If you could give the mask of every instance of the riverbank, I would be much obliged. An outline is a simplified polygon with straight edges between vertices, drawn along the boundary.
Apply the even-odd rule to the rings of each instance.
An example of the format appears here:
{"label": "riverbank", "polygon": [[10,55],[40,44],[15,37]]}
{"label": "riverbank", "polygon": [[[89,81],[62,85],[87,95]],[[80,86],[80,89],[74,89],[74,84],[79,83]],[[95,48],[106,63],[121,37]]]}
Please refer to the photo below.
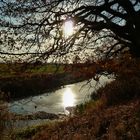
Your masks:
{"label": "riverbank", "polygon": [[[21,139],[44,140],[48,139],[55,140],[69,140],[67,139],[76,140],[78,139],[83,140],[97,139],[100,140],[139,140],[140,136],[140,93],[140,63],[139,59],[138,61],[131,61],[131,63],[123,63],[122,67],[119,67],[117,75],[116,80],[99,89],[96,93],[93,93],[92,100],[84,104],[78,106],[76,111],[75,116],[69,118],[69,119],[62,122],[57,122],[52,125],[47,124],[35,128],[27,129],[21,132],[16,132],[12,134],[12,140]],[[129,69],[127,69],[128,67],[129,65]]]}
{"label": "riverbank", "polygon": [[[0,91],[5,93],[5,96],[6,100],[10,101],[11,99],[14,100],[21,99],[26,97],[38,95],[42,93],[49,92],[51,92],[55,90],[60,88],[62,86],[79,82],[86,80],[92,77],[93,75],[94,74],[86,75],[85,69],[87,72],[87,68],[88,66],[88,71],[91,67],[84,64],[80,64],[80,65],[59,65],[55,67],[54,65],[44,66],[38,66],[38,68],[36,68],[36,67],[29,70],[24,71],[23,73],[19,72],[14,73],[6,75],[0,76]],[[90,66],[94,67],[93,65]]]}
{"label": "riverbank", "polygon": [[0,88],[2,92],[6,93],[6,100],[15,99],[13,100],[21,99],[26,97],[38,95],[42,93],[48,92],[52,92],[64,85],[76,83],[84,80],[88,78],[84,77],[77,77],[72,75],[74,74],[68,73],[62,73],[64,74],[59,74],[47,75],[49,74],[34,75],[30,77],[25,77],[27,76],[22,77],[22,76],[10,78],[6,78],[0,79]]}
{"label": "riverbank", "polygon": [[67,115],[63,114],[58,114],[48,113],[44,111],[38,111],[38,112],[30,114],[29,114],[24,115],[26,114],[22,115],[24,114],[9,113],[7,118],[3,118],[3,121],[10,121],[8,122],[12,121],[16,121],[25,120],[26,121],[27,120],[31,120],[44,119],[53,120],[61,118],[63,116],[64,117]]}

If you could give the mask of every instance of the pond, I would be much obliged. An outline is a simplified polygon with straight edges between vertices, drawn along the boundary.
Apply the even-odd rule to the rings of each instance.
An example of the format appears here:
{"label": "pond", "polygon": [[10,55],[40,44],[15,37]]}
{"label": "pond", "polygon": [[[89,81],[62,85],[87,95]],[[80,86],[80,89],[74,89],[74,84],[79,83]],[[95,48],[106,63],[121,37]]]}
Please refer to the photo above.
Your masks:
{"label": "pond", "polygon": [[40,95],[32,97],[25,98],[20,100],[9,103],[9,108],[10,112],[13,112],[19,114],[31,114],[39,111],[43,111],[48,113],[63,114],[67,114],[70,112],[66,109],[68,109],[68,107],[73,107],[77,105],[85,102],[89,100],[90,98],[91,93],[95,91],[100,87],[113,80],[108,78],[104,76],[101,76],[98,83],[95,80],[91,79],[90,80],[77,83],[65,86],[60,88],[60,89],[53,92],[48,93],[44,93]]}

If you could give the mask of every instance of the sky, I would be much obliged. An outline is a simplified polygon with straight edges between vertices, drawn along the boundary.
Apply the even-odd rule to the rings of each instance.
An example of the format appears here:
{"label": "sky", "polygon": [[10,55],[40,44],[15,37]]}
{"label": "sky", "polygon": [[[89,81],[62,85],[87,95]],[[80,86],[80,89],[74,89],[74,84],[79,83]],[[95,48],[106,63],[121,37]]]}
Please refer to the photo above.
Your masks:
{"label": "sky", "polygon": [[[36,50],[40,51],[41,50],[42,51],[46,49],[45,45],[43,43],[43,40],[41,41],[43,45],[41,46],[43,47],[39,46],[38,46],[34,44],[34,48],[33,46],[32,49],[26,45],[23,47],[22,43],[19,49],[17,46],[17,49],[13,49],[14,53],[30,51],[31,52]],[[0,9],[0,22],[4,21],[4,20],[8,22],[13,23],[15,25],[17,25],[21,23],[22,21],[22,15],[18,17],[13,17],[9,12],[9,15],[7,16],[3,16],[2,17],[3,13]],[[66,38],[73,33],[72,29],[74,25],[73,24],[70,20],[69,22],[66,22],[64,28],[64,33]],[[31,28],[30,31],[31,29],[30,33],[29,31],[27,37],[25,38],[31,41],[30,45],[33,42],[30,40],[36,39],[36,41],[37,41],[41,40],[41,36],[40,35],[36,36],[34,35],[35,31],[34,33]],[[113,19],[116,24],[117,21],[117,24],[122,25],[126,24],[125,23],[125,20],[122,20],[118,18],[115,18]],[[13,50],[11,49],[10,51],[10,47],[6,48],[6,46],[1,46],[0,50],[6,51],[7,50],[9,52]],[[135,7],[136,12],[137,11],[140,10],[140,3],[138,3]],[[21,30],[22,35],[20,37],[21,39],[25,37],[24,33]],[[44,42],[44,43],[48,45],[47,43],[50,41],[51,43],[50,39],[45,41]],[[15,0],[9,1],[11,0],[4,0],[4,2],[7,1],[11,2],[15,2]],[[91,1],[90,0],[86,0],[87,5],[89,2],[91,5]],[[18,46],[21,41],[22,40],[20,40],[18,40],[17,43]],[[113,6],[115,7],[111,7],[114,9],[118,6],[116,5]],[[2,3],[0,0],[0,7],[2,7]],[[38,20],[40,18],[42,17],[37,15]],[[0,31],[3,30],[3,27],[0,27]],[[13,35],[15,39],[16,37],[14,36],[16,35],[11,34],[11,38],[12,36]],[[105,15],[109,13],[104,13]],[[9,42],[6,39],[7,43]],[[40,48],[42,49],[39,50],[39,48]],[[84,0],[83,4],[85,2]],[[2,39],[2,34],[1,37]],[[91,53],[90,50],[89,52]],[[28,16],[30,16],[29,14]],[[44,16],[43,18],[45,18]],[[62,27],[63,29],[63,26]],[[53,33],[52,34],[53,36]]]}

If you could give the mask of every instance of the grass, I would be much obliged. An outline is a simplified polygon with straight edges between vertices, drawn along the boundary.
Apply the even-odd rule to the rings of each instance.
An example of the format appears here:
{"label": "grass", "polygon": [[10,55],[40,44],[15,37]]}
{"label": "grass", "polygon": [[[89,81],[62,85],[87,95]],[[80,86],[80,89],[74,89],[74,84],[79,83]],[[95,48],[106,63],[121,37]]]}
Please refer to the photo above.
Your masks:
{"label": "grass", "polygon": [[137,108],[138,109],[139,108],[138,104],[140,104],[138,102],[134,103],[133,102],[129,102],[129,104],[127,104],[115,107],[107,108],[107,109],[99,105],[93,106],[96,104],[93,104],[91,109],[91,106],[87,106],[86,110],[82,115],[78,115],[75,117],[69,119],[69,120],[49,126],[44,127],[44,128],[37,132],[34,136],[30,137],[30,139],[37,140],[43,140],[47,139],[56,140],[68,140],[66,139],[75,140],[79,139],[82,140],[97,139],[101,140],[105,139],[116,140],[126,140],[124,139],[131,140],[137,140],[139,137],[139,122],[140,122],[139,118],[134,114],[138,112]]}
{"label": "grass", "polygon": [[34,67],[36,68],[31,68],[25,71],[28,73],[28,72],[31,73],[37,74],[40,73],[46,73],[50,74],[55,73],[64,73],[64,65],[60,65],[50,64],[45,64],[47,65],[40,66]]}
{"label": "grass", "polygon": [[52,74],[57,73],[57,74],[66,72],[64,70],[64,65],[48,64],[41,64],[39,65],[19,63],[12,64],[0,63],[0,78],[4,78],[17,76],[21,75],[20,76],[32,75],[45,74],[43,73],[48,74]]}
{"label": "grass", "polygon": [[53,126],[58,124],[58,121],[56,120],[50,121],[46,120],[48,121],[44,122],[44,124],[34,125],[35,126],[26,127],[21,129],[17,129],[12,132],[9,138],[9,139],[14,140],[20,140],[18,139],[23,140],[30,139],[32,137],[38,132],[46,128],[46,127],[50,128],[53,127]]}
{"label": "grass", "polygon": [[53,74],[71,73],[75,76],[78,77],[83,76],[88,78],[92,77],[96,73],[99,68],[96,63],[90,64],[56,64],[50,63],[38,64],[34,63],[30,64],[26,63],[0,63],[0,78],[14,77],[21,76],[33,76],[31,75]]}

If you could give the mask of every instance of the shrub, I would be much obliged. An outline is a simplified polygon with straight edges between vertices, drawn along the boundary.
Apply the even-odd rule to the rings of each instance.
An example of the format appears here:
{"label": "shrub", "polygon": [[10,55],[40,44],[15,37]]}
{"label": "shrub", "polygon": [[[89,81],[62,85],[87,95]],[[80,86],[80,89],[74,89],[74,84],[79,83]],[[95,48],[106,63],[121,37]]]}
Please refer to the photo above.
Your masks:
{"label": "shrub", "polygon": [[[135,98],[139,98],[140,96],[139,91],[140,93],[140,80],[138,78],[134,77],[130,78],[132,79],[127,80],[121,79],[123,80],[118,79],[108,84],[104,87],[100,88],[96,94],[96,99],[98,96],[98,100],[100,97],[101,99],[107,106],[114,105],[128,101]],[[94,100],[95,92],[93,96],[92,94],[92,97]]]}
{"label": "shrub", "polygon": [[117,79],[108,84],[103,87],[99,88],[99,90],[98,91],[93,93],[91,96],[91,97],[93,100],[97,100],[101,99],[105,104],[111,106],[109,105],[114,105],[119,104],[125,102],[126,102],[135,98],[139,98],[140,96],[140,79],[137,77],[131,77],[131,79]]}

